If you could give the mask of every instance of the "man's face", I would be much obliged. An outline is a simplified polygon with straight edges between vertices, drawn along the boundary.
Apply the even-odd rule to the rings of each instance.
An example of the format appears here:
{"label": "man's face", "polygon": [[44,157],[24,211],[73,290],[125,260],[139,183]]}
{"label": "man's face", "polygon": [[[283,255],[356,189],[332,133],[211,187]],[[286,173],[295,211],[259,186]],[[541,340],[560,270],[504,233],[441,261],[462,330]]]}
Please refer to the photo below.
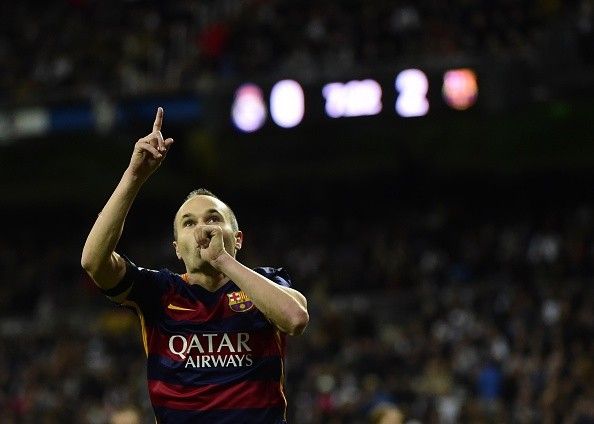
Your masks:
{"label": "man's face", "polygon": [[232,226],[231,215],[228,207],[224,203],[217,199],[206,195],[197,195],[184,203],[177,212],[175,219],[175,224],[177,232],[177,237],[173,244],[175,248],[178,258],[182,259],[188,271],[201,268],[205,263],[200,256],[200,249],[195,238],[195,230],[198,225],[216,225],[222,228],[225,250],[234,257],[237,251],[241,248],[242,234],[240,231],[234,231]]}

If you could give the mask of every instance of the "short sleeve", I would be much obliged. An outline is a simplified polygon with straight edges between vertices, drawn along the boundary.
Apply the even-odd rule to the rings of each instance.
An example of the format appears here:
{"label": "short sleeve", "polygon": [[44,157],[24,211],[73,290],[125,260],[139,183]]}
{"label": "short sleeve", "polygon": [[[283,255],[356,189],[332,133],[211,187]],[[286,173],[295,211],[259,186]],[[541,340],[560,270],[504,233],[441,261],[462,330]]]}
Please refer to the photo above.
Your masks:
{"label": "short sleeve", "polygon": [[279,285],[286,287],[291,287],[292,283],[291,278],[288,273],[284,268],[263,267],[259,267],[254,269],[254,271],[266,277],[274,282]]}
{"label": "short sleeve", "polygon": [[109,292],[103,292],[112,300],[118,296],[130,290],[125,299],[121,302],[117,302],[125,305],[129,302],[134,302],[145,315],[149,315],[153,312],[159,310],[160,301],[162,297],[171,287],[171,282],[170,273],[165,270],[158,271],[144,268],[137,266],[127,258],[124,258],[126,262],[126,272],[124,276],[117,286]]}

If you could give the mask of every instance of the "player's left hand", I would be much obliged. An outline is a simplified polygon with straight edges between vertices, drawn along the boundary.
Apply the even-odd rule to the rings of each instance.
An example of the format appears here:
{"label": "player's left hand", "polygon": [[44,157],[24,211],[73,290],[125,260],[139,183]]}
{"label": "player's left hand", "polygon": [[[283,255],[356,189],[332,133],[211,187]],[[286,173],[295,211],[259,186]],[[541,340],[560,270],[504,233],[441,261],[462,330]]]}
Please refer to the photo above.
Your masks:
{"label": "player's left hand", "polygon": [[194,237],[200,249],[200,257],[215,267],[217,260],[227,253],[224,246],[223,231],[221,227],[216,225],[198,225],[194,231]]}

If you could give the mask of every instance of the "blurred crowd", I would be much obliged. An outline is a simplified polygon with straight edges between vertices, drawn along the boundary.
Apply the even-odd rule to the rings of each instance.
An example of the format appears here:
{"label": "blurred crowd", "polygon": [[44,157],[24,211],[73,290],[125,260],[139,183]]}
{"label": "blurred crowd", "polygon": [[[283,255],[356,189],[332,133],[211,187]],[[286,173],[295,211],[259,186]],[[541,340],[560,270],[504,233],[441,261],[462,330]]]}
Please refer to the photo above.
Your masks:
{"label": "blurred crowd", "polygon": [[[341,208],[272,217],[270,210],[257,216],[238,217],[247,237],[241,260],[249,265],[286,266],[297,288],[308,296],[311,322],[304,336],[289,339],[287,365],[290,423],[454,423],[458,422],[573,423],[594,422],[594,205],[541,205],[531,209],[504,205],[472,207],[451,199],[440,204],[386,203],[364,211]],[[473,57],[523,61],[531,66],[594,65],[594,0],[310,1],[267,0],[137,1],[66,0],[42,3],[27,0],[0,3],[0,105],[117,95],[135,95],[207,88],[224,79],[293,76],[304,80],[407,63],[455,60]],[[41,212],[69,217],[53,220],[30,211],[4,220],[5,227],[0,234],[0,423],[153,423],[146,387],[145,359],[136,316],[104,299],[79,266],[80,251],[91,222],[77,210]],[[158,235],[126,230],[120,249],[142,266],[182,271],[170,245],[169,219],[163,218]]]}
{"label": "blurred crowd", "polygon": [[[582,423],[594,421],[594,207],[590,205],[566,207],[544,205],[527,210],[513,206],[471,208],[455,201],[432,205],[380,204],[363,211],[340,209],[305,214],[238,216],[247,238],[240,259],[248,265],[286,266],[298,288],[308,296],[311,322],[304,336],[289,339],[287,365],[290,423],[455,423],[459,422]],[[136,318],[131,312],[109,303],[83,274],[78,262],[87,227],[56,223],[43,233],[34,225],[3,233],[0,242],[0,406],[2,423],[115,423],[125,408],[141,422],[152,423],[146,388],[145,360]],[[119,249],[144,266],[182,271],[170,245],[169,217],[158,217],[162,233],[149,235],[127,228]],[[85,222],[89,217],[69,221]]]}
{"label": "blurred crowd", "polygon": [[466,57],[518,58],[534,65],[593,63],[594,55],[594,0],[532,0],[374,1],[351,0],[347,1],[225,0],[124,1],[66,0],[42,3],[27,1],[3,2],[0,6],[0,63],[0,103],[26,103],[73,97],[92,98],[114,95],[131,95],[207,87],[224,78],[287,75],[308,80],[339,73],[375,69],[400,63],[436,61]]}

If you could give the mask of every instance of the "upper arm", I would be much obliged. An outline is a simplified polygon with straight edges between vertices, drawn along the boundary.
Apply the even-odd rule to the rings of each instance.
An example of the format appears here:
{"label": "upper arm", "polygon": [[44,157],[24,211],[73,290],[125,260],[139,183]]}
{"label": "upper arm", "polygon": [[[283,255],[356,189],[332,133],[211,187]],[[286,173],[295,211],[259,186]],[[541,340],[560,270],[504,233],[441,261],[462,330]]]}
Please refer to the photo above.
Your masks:
{"label": "upper arm", "polygon": [[123,278],[126,272],[126,261],[118,253],[114,252],[110,256],[109,260],[104,263],[99,265],[96,269],[86,271],[98,287],[99,286],[103,290],[108,290],[116,286]]}
{"label": "upper arm", "polygon": [[292,288],[281,285],[278,286],[284,291],[290,295],[307,311],[307,300],[303,294],[296,290]]}
{"label": "upper arm", "polygon": [[[254,270],[276,284],[276,286],[291,298],[295,303],[287,309],[288,305],[285,303],[281,313],[282,319],[277,315],[272,316],[267,316],[268,320],[282,332],[291,335],[298,335],[302,333],[309,320],[307,308],[307,301],[304,295],[291,287],[292,283],[289,275],[284,268],[259,267]],[[297,304],[297,308],[292,307]]]}
{"label": "upper arm", "polygon": [[272,271],[267,277],[277,284],[282,290],[288,294],[293,298],[307,311],[307,301],[304,295],[295,289],[291,288],[292,282],[290,276],[284,268],[279,268],[277,269],[267,268]]}

